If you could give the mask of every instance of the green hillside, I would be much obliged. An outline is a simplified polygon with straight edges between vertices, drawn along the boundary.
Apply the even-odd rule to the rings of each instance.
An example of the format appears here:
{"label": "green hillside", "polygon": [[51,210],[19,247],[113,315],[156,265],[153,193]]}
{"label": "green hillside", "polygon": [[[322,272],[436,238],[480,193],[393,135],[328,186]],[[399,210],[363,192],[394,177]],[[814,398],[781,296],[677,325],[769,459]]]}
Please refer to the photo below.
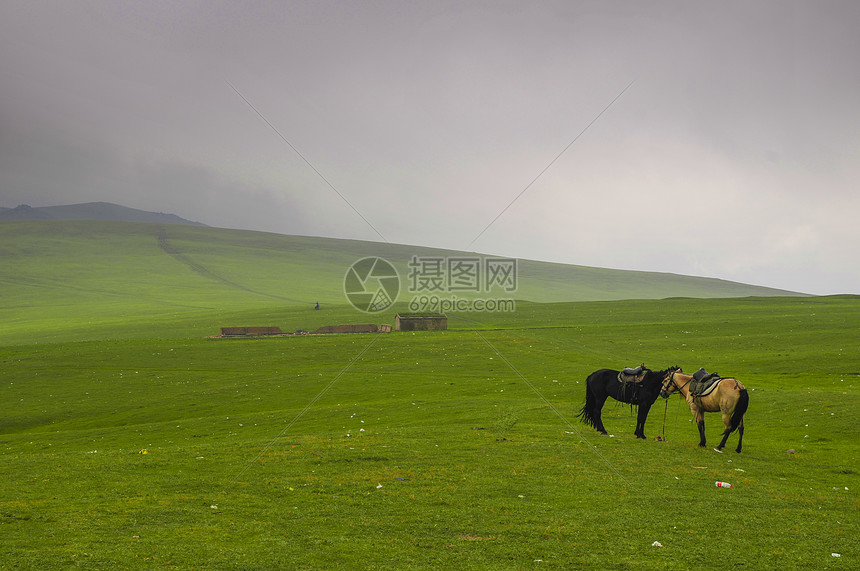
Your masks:
{"label": "green hillside", "polygon": [[[0,223],[0,341],[26,337],[45,340],[80,339],[108,336],[113,326],[131,335],[136,324],[161,326],[166,336],[190,333],[211,336],[223,325],[240,325],[232,320],[235,312],[259,311],[259,325],[277,325],[289,330],[342,322],[392,320],[393,312],[374,317],[357,311],[348,304],[343,291],[344,275],[352,263],[366,256],[379,256],[393,262],[401,277],[401,295],[394,309],[404,309],[410,295],[406,291],[411,257],[440,257],[466,254],[444,250],[361,241],[295,236],[194,226],[105,221],[12,221]],[[712,279],[661,273],[635,272],[519,260],[517,290],[503,296],[529,302],[557,302],[684,297],[712,298],[755,296],[796,295],[790,292]],[[325,312],[312,312],[313,303],[320,302]]]}

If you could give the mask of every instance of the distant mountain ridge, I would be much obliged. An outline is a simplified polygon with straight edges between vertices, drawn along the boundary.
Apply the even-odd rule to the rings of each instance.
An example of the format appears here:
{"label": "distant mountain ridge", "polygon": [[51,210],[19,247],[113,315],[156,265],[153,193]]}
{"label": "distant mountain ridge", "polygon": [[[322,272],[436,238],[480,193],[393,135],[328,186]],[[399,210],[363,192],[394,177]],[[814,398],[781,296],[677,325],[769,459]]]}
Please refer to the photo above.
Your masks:
{"label": "distant mountain ridge", "polygon": [[142,222],[168,224],[179,224],[201,226],[207,226],[202,223],[185,219],[173,214],[158,212],[150,212],[106,202],[92,202],[79,204],[43,207],[33,207],[23,204],[13,208],[0,208],[0,221],[62,220],[102,220],[132,222]]}

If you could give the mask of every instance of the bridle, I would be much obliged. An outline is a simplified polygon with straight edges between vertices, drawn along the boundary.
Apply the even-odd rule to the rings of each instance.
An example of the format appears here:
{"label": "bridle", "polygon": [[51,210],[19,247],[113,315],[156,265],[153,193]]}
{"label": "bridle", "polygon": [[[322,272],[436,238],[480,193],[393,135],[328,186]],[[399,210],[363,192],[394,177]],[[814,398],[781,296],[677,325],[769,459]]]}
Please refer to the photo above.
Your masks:
{"label": "bridle", "polygon": [[680,369],[676,369],[671,372],[668,383],[664,382],[662,392],[664,392],[668,389],[669,383],[680,393],[682,388],[686,387],[692,380],[692,376],[684,385],[680,386],[674,381],[674,376]]}

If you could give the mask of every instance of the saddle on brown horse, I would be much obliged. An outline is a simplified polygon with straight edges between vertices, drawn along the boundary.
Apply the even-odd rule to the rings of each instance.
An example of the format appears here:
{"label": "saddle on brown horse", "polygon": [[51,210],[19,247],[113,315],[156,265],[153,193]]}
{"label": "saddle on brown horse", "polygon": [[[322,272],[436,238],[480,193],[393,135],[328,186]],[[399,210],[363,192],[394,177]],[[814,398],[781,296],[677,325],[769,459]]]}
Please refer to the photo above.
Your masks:
{"label": "saddle on brown horse", "polygon": [[703,368],[700,369],[694,373],[689,385],[689,392],[693,398],[707,396],[715,388],[718,383],[722,379],[718,373],[709,373]]}

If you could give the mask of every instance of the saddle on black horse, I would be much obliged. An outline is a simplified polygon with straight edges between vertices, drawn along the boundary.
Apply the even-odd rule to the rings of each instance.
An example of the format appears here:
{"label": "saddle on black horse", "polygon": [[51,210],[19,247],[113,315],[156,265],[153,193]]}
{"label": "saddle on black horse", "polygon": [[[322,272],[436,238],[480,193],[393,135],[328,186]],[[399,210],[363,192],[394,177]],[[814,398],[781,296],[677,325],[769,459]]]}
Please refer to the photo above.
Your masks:
{"label": "saddle on black horse", "polygon": [[648,369],[642,364],[635,368],[631,368],[627,367],[618,373],[618,380],[623,383],[634,382],[641,382],[645,376]]}

